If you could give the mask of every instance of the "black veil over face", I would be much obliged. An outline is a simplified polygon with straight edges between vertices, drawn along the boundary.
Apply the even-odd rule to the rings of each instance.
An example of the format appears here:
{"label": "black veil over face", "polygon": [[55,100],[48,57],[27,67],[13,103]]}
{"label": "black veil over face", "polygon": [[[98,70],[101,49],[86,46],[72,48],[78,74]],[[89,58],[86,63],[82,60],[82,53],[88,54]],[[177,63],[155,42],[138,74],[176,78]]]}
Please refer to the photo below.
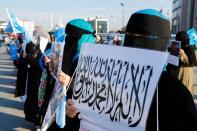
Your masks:
{"label": "black veil over face", "polygon": [[94,32],[90,32],[87,30],[85,30],[81,28],[74,26],[68,23],[65,30],[66,35],[65,39],[65,43],[63,56],[62,65],[62,71],[67,74],[72,75],[77,65],[77,61],[74,61],[73,63],[73,59],[77,51],[78,43],[79,39],[81,38],[83,34],[91,34]]}
{"label": "black veil over face", "polygon": [[124,46],[139,48],[142,48],[156,50],[165,51],[167,47],[167,44],[169,40],[170,36],[170,25],[169,21],[163,18],[158,17],[158,16],[143,14],[134,14],[131,16],[126,28],[126,33],[125,37]]}
{"label": "black veil over face", "polygon": [[181,47],[182,49],[189,45],[189,39],[190,41],[189,37],[185,31],[181,31],[176,34],[176,38],[174,38],[178,41],[181,41]]}
{"label": "black veil over face", "polygon": [[157,39],[149,38],[141,37],[137,37],[133,36],[125,35],[125,39],[124,46],[138,48],[150,49],[151,50],[166,51],[167,47],[167,45],[169,41],[168,39]]}

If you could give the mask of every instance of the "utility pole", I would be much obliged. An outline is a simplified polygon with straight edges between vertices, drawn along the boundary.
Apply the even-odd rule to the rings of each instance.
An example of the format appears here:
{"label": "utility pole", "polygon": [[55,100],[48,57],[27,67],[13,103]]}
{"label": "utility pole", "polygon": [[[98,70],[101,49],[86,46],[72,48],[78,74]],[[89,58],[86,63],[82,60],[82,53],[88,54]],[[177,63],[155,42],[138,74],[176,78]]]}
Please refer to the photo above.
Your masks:
{"label": "utility pole", "polygon": [[122,8],[122,29],[124,26],[124,9],[125,5],[122,1],[120,4]]}
{"label": "utility pole", "polygon": [[51,12],[50,17],[51,29],[52,31],[53,25],[53,14]]}
{"label": "utility pole", "polygon": [[59,19],[59,23],[61,26],[62,22],[62,14],[60,14]]}

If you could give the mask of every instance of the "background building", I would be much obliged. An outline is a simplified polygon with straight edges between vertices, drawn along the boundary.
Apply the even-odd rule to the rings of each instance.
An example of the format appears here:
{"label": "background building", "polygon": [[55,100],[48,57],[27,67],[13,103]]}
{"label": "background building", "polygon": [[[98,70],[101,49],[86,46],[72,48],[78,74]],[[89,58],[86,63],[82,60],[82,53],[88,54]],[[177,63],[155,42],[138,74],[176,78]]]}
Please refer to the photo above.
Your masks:
{"label": "background building", "polygon": [[97,33],[108,33],[109,31],[109,20],[108,19],[104,19],[96,17],[97,18],[92,19],[88,18],[87,20],[92,26],[96,32]]}
{"label": "background building", "polygon": [[196,30],[197,28],[197,1],[195,0],[173,0],[172,15],[172,33],[174,33],[174,34],[181,30],[187,30],[194,27]]}
{"label": "background building", "polygon": [[4,30],[8,24],[8,22],[4,21],[0,21],[0,29]]}

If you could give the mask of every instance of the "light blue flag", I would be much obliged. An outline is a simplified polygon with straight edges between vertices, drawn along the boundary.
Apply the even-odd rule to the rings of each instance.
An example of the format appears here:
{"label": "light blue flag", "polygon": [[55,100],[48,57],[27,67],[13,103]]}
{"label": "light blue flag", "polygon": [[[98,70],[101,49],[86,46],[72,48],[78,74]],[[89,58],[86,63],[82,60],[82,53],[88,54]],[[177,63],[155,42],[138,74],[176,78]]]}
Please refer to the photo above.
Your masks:
{"label": "light blue flag", "polygon": [[193,28],[187,31],[188,36],[189,34],[190,41],[190,45],[196,45],[197,43],[197,31]]}
{"label": "light blue flag", "polygon": [[11,13],[7,10],[8,17],[9,19],[9,23],[11,24],[12,30],[10,28],[9,30],[14,32],[15,33],[24,33],[25,31],[24,27],[21,25],[18,19],[15,15]]}
{"label": "light blue flag", "polygon": [[57,125],[61,128],[65,128],[64,127],[66,124],[66,119],[65,115],[66,117],[66,112],[65,108],[66,104],[66,93],[65,88],[63,89],[64,95],[64,96],[58,105],[56,109],[56,121]]}
{"label": "light blue flag", "polygon": [[58,42],[64,42],[65,38],[65,29],[61,28],[60,28],[58,29],[54,32],[55,41],[56,40]]}
{"label": "light blue flag", "polygon": [[14,32],[11,24],[9,20],[7,27],[6,25],[5,32],[11,33],[9,32]]}

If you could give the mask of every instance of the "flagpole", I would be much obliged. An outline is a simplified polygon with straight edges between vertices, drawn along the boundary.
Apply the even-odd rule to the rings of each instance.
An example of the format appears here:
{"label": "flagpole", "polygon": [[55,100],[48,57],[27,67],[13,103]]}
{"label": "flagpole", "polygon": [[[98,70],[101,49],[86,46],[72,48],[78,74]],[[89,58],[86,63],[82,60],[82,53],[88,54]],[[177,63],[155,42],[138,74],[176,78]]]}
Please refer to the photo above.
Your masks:
{"label": "flagpole", "polygon": [[61,26],[62,22],[62,17],[61,13],[59,19],[61,21],[59,21]]}
{"label": "flagpole", "polygon": [[51,12],[50,16],[51,20],[50,19],[51,27],[51,31],[53,27],[53,14]]}
{"label": "flagpole", "polygon": [[125,5],[122,1],[120,4],[122,8],[122,29],[124,26],[124,9]]}
{"label": "flagpole", "polygon": [[16,31],[13,25],[12,21],[10,17],[10,14],[7,7],[6,10],[6,11],[10,22],[13,29],[14,33],[16,33]]}

